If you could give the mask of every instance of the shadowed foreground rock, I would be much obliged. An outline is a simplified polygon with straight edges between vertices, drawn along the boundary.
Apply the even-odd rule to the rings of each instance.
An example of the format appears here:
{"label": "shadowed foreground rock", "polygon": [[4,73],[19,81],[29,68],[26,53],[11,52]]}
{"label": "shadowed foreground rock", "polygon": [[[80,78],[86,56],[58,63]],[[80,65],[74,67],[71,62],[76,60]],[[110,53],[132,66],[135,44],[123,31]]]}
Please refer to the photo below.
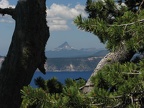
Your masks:
{"label": "shadowed foreground rock", "polygon": [[13,34],[11,43],[7,55],[0,71],[0,108],[19,108],[21,104],[21,97],[20,90],[24,87],[22,86],[27,86],[30,82],[36,69],[39,68],[40,71],[41,69],[41,72],[45,73],[44,64],[46,59],[45,54],[45,46],[47,41],[49,37],[49,29],[47,25],[46,24],[46,8],[45,4],[46,0],[19,0],[15,8],[14,9],[10,8],[2,9],[0,7],[0,14],[4,15],[7,14],[12,16],[16,23],[15,25],[15,29]]}

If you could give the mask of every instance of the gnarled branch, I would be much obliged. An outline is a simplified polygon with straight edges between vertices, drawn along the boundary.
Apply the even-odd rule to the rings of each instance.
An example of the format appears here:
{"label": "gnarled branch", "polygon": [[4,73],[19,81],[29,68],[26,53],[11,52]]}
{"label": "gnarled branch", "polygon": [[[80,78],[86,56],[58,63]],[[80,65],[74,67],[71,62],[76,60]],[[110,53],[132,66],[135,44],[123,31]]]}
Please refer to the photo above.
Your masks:
{"label": "gnarled branch", "polygon": [[117,62],[123,63],[130,60],[135,53],[134,51],[129,51],[127,50],[123,47],[118,50],[117,51],[108,53],[103,59],[99,62],[94,71],[88,80],[85,86],[84,86],[79,89],[83,91],[83,93],[89,93],[94,87],[94,85],[91,81],[91,77],[95,76],[99,70],[100,70],[106,65],[111,64]]}
{"label": "gnarled branch", "polygon": [[4,17],[5,14],[11,15],[10,16],[14,17],[14,13],[15,9],[10,7],[8,8],[3,8],[5,9],[0,8],[0,15],[1,13]]}

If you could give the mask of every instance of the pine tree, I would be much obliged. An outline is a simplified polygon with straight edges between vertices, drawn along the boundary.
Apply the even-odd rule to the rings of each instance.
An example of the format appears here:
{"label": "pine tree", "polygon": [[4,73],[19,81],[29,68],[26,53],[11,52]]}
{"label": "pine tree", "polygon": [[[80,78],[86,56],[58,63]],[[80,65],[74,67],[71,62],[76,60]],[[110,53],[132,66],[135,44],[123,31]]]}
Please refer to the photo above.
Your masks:
{"label": "pine tree", "polygon": [[[144,48],[143,44],[144,42],[143,34],[144,34],[143,28],[144,18],[144,11],[143,9],[144,5],[143,0],[134,1],[132,0],[123,0],[125,1],[120,0],[116,1],[110,0],[97,0],[99,1],[91,0],[87,0],[85,9],[88,14],[88,18],[82,18],[81,14],[75,18],[74,22],[78,27],[79,29],[87,31],[92,33],[98,37],[102,43],[106,44],[106,48],[111,52],[105,56],[99,63],[91,76],[95,75],[99,70],[103,68],[106,64],[110,64],[116,62],[124,63],[129,61],[136,52],[143,52]],[[88,92],[92,90],[93,86],[93,85],[89,79],[86,85],[83,89],[84,92]]]}

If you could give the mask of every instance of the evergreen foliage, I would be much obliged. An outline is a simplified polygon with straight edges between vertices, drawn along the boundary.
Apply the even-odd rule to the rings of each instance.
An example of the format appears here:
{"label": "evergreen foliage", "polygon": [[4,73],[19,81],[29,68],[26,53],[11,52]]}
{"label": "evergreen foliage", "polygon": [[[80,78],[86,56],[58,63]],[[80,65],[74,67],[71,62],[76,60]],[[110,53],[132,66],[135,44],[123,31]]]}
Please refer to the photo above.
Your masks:
{"label": "evergreen foliage", "polygon": [[37,87],[43,89],[45,92],[53,94],[51,93],[61,93],[62,91],[62,84],[54,77],[49,80],[45,80],[41,77],[39,77],[34,80],[35,81],[35,85],[37,85]]}
{"label": "evergreen foliage", "polygon": [[98,72],[97,75],[92,78],[92,81],[95,85],[94,89],[91,93],[91,94],[95,100],[95,101],[98,105],[106,107],[108,106],[122,108],[126,108],[133,105],[137,106],[138,108],[143,106],[144,104],[144,70],[143,66],[144,64],[144,60],[141,61],[141,62],[137,64],[131,63],[119,64],[121,63],[116,63],[112,65],[108,65]]}
{"label": "evergreen foliage", "polygon": [[[89,18],[82,18],[81,14],[74,19],[74,23],[78,26],[78,28],[92,33],[97,36],[100,40],[101,42],[106,43],[106,47],[111,51],[113,51],[125,45],[125,47],[129,50],[139,51],[139,50],[143,49],[143,44],[144,40],[143,36],[144,32],[142,28],[143,28],[144,16],[143,12],[144,14],[143,8],[144,4],[143,4],[142,0],[139,1],[140,3],[134,2],[134,4],[128,0],[126,2],[124,6],[121,2],[120,4],[115,2],[112,0],[101,0],[97,1],[91,0],[87,0],[86,7],[86,9],[85,9],[89,16],[87,17]],[[135,6],[136,4],[136,7],[130,8],[134,5]],[[141,6],[140,4],[141,2]]]}
{"label": "evergreen foliage", "polygon": [[[29,86],[28,87],[24,87],[22,91],[21,92],[23,96],[22,95],[23,100],[23,104],[22,102],[21,108],[37,108],[35,107],[42,108],[89,108],[90,102],[89,98],[80,92],[79,88],[85,84],[85,80],[81,79],[77,80],[70,79],[66,79],[65,83],[66,84],[61,87],[63,87],[62,90],[63,89],[61,93],[51,92],[45,91],[45,89],[43,89],[43,85],[45,84],[38,83],[37,81],[41,81],[39,79],[43,80],[41,79],[43,78],[36,78],[39,80],[36,80],[37,84],[39,88],[36,88],[36,89]],[[47,82],[52,83],[49,85],[55,84],[52,86],[47,86],[48,88],[46,89],[51,90],[52,88],[55,92],[55,89],[52,87],[60,83],[54,84],[53,81],[54,79],[54,82],[59,82],[55,79],[57,78],[53,78],[49,80],[47,80],[43,83]],[[59,90],[61,90],[62,89],[60,87]],[[46,84],[44,85],[46,86]],[[42,88],[41,86],[42,84]],[[39,84],[41,85],[38,85]]]}

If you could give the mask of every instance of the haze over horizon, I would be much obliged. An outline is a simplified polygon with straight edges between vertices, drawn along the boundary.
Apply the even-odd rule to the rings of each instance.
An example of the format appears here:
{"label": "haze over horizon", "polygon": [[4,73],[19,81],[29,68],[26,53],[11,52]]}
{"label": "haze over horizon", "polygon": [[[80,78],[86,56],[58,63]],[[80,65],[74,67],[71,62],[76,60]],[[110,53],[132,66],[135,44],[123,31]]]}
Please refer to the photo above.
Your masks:
{"label": "haze over horizon", "polygon": [[[74,25],[73,20],[77,15],[82,14],[82,16],[87,17],[87,15],[84,10],[86,1],[87,0],[47,0],[46,4],[47,6],[47,11],[46,9],[47,15],[48,26],[50,27],[50,37],[47,43],[46,50],[46,51],[51,50],[55,48],[65,42],[67,42],[73,47],[77,49],[86,48],[104,48],[105,46],[101,43],[97,37],[90,33],[80,30]],[[0,15],[0,38],[0,55],[6,55],[7,51],[8,51],[14,29],[15,23],[13,19],[10,16],[6,15],[4,16]],[[17,3],[17,1],[13,0],[0,0],[0,7],[2,8],[11,7],[15,7]]]}

